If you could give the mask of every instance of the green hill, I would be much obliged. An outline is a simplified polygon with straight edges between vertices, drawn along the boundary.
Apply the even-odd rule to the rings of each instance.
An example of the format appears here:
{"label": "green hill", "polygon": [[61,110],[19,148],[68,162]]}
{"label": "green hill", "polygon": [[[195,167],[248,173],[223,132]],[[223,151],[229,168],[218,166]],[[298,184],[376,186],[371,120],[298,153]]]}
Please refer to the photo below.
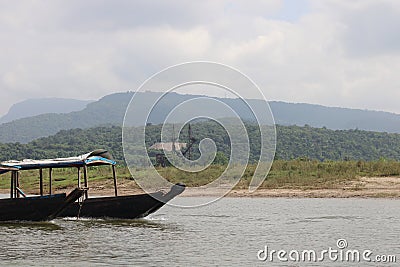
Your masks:
{"label": "green hill", "polygon": [[5,143],[10,143],[15,142],[26,143],[41,137],[51,136],[62,130],[81,128],[83,129],[103,125],[112,125],[116,124],[121,125],[122,119],[127,105],[132,95],[129,93],[122,93],[104,97],[96,102],[88,104],[86,108],[81,111],[78,111],[65,114],[44,114],[27,118],[20,119],[0,125],[0,142]]}
{"label": "green hill", "polygon": [[[307,126],[302,127],[296,126],[277,126],[277,144],[276,159],[289,159],[306,158],[324,161],[329,160],[364,160],[368,161],[384,159],[400,160],[400,134],[395,134],[355,130],[330,130],[326,128],[314,128]],[[25,144],[16,143],[0,144],[0,160],[19,159],[29,158],[36,159],[75,156],[99,148],[108,149],[118,161],[123,162],[124,158],[121,143],[121,128],[117,126],[105,127],[106,126],[86,129],[63,130],[52,136],[38,139]],[[199,140],[208,137],[216,141],[217,149],[228,156],[230,151],[229,138],[224,130],[218,125],[212,122],[200,122],[192,124],[193,135]],[[257,126],[248,122],[247,127],[251,142],[251,160],[256,162],[259,149],[257,142]],[[160,125],[153,125],[148,128],[146,139],[148,146],[160,140]],[[199,156],[196,143],[193,153],[194,157]],[[186,142],[187,138],[184,133],[180,137],[180,141]]]}
{"label": "green hill", "polygon": [[[63,114],[44,114],[27,118],[23,118],[6,123],[0,124],[0,143],[11,143],[16,142],[27,143],[38,138],[54,135],[60,131],[78,128],[84,129],[107,125],[121,125],[123,120],[126,108],[133,95],[132,92],[109,94],[98,101],[88,104],[84,110]],[[285,103],[272,101],[270,105],[276,123],[280,125],[295,125],[300,126],[309,125],[313,127],[324,127],[335,130],[343,130],[356,129],[372,131],[400,133],[400,115],[386,112],[329,107],[317,105]],[[162,123],[169,111],[184,101],[196,97],[195,95],[186,95],[171,93],[164,97],[150,115],[149,122],[156,124]],[[245,120],[251,121],[254,119],[248,108],[240,99],[218,98],[231,107]],[[148,117],[143,104],[129,123],[134,126],[143,125],[143,119]],[[162,94],[151,92],[137,94],[140,103],[149,103],[151,96]],[[263,103],[258,100],[249,100],[257,110],[263,108]],[[221,110],[212,110],[221,117],[224,115]],[[203,105],[202,109],[212,109]]]}

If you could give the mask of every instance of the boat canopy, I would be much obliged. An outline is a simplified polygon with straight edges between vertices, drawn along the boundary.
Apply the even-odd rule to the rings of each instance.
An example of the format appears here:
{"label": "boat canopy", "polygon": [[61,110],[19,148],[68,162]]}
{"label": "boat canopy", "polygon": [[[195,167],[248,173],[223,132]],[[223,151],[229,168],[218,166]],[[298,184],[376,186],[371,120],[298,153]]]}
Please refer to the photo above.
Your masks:
{"label": "boat canopy", "polygon": [[3,173],[10,171],[18,171],[19,169],[17,168],[4,166],[0,166],[0,174]]}
{"label": "boat canopy", "polygon": [[0,175],[10,171],[29,170],[35,169],[52,168],[82,167],[85,166],[112,165],[116,165],[116,162],[111,155],[107,150],[100,149],[80,156],[75,157],[63,158],[50,159],[38,160],[27,159],[20,161],[6,161],[0,163]]}

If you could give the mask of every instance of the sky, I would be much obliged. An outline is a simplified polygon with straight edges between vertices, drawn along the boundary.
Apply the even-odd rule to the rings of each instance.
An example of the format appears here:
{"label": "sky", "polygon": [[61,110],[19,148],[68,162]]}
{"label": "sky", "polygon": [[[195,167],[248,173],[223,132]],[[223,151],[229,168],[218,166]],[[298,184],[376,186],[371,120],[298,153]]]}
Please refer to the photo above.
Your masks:
{"label": "sky", "polygon": [[400,113],[400,0],[263,0],[205,0],[201,1],[171,0],[167,1],[103,0],[24,0],[16,1],[0,0],[0,116],[5,114],[12,104],[30,98],[58,97],[95,100],[107,94],[124,91],[134,91],[151,75],[169,66],[190,61],[214,61],[234,67],[249,76],[261,89],[268,100],[310,103],[333,106],[378,110]]}

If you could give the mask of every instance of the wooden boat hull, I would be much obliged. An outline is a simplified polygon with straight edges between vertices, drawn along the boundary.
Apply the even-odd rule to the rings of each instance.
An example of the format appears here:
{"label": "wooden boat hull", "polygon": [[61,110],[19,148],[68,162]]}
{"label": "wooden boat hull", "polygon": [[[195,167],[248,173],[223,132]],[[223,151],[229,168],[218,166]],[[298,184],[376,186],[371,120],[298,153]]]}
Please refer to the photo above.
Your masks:
{"label": "wooden boat hull", "polygon": [[46,221],[54,219],[70,205],[74,203],[80,197],[81,197],[85,190],[77,188],[67,196],[65,193],[52,195],[21,198],[0,199],[0,221]]}
{"label": "wooden boat hull", "polygon": [[186,186],[179,184],[173,186],[168,193],[158,192],[150,194],[142,194],[126,196],[110,197],[91,198],[84,200],[81,204],[76,202],[71,205],[62,212],[58,217],[75,217],[98,218],[136,219],[145,217],[150,214],[155,212],[176,196],[180,194],[184,191],[185,187]]}

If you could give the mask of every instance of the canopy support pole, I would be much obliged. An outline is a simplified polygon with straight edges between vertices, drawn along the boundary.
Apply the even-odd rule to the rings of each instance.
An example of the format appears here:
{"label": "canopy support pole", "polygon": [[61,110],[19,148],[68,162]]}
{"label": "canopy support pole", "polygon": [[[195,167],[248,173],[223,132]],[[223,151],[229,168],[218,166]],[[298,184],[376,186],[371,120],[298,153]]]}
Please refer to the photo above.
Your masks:
{"label": "canopy support pole", "polygon": [[49,195],[52,195],[52,168],[49,168]]}
{"label": "canopy support pole", "polygon": [[10,198],[13,198],[14,194],[14,183],[15,171],[12,171],[11,176],[10,192]]}
{"label": "canopy support pole", "polygon": [[78,169],[78,188],[81,188],[81,172],[80,167],[76,168]]}
{"label": "canopy support pole", "polygon": [[114,182],[115,197],[119,196],[118,195],[117,188],[117,183],[116,170],[115,165],[112,165],[113,178]]}
{"label": "canopy support pole", "polygon": [[[83,168],[84,170],[84,184],[85,188],[88,188],[88,173],[86,164]],[[88,193],[86,189],[85,194],[85,199],[88,199]]]}
{"label": "canopy support pole", "polygon": [[16,198],[17,196],[17,191],[16,186],[17,188],[17,171],[14,172],[13,183],[13,198]]}
{"label": "canopy support pole", "polygon": [[19,183],[20,174],[18,171],[16,174],[15,188],[16,198],[19,198],[20,197],[19,186],[20,186]]}
{"label": "canopy support pole", "polygon": [[40,186],[40,196],[43,196],[43,170],[41,169],[39,169]]}

